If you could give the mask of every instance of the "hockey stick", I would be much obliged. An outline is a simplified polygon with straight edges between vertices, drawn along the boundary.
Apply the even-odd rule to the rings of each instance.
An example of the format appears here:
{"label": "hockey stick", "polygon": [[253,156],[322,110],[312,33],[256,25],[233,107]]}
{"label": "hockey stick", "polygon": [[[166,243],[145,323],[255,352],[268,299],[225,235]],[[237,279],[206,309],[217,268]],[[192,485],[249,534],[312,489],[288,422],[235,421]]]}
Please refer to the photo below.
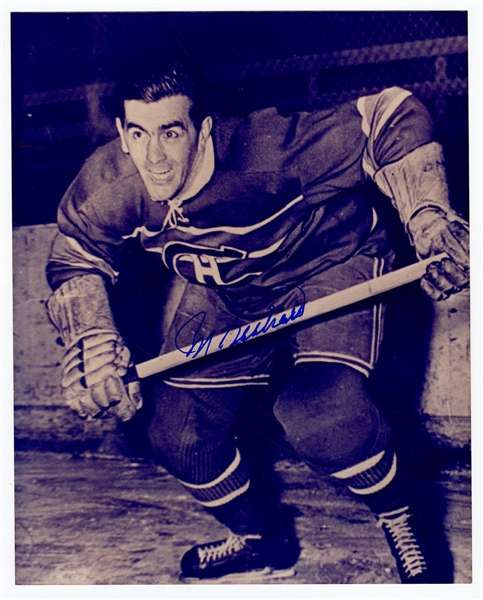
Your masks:
{"label": "hockey stick", "polygon": [[315,317],[343,308],[417,280],[423,276],[429,264],[447,257],[447,253],[442,253],[408,266],[324,297],[278,313],[267,315],[267,317],[220,334],[194,340],[191,346],[186,346],[149,360],[130,368],[124,380],[129,381],[138,378],[145,378],[191,361],[237,345],[296,323],[301,323]]}

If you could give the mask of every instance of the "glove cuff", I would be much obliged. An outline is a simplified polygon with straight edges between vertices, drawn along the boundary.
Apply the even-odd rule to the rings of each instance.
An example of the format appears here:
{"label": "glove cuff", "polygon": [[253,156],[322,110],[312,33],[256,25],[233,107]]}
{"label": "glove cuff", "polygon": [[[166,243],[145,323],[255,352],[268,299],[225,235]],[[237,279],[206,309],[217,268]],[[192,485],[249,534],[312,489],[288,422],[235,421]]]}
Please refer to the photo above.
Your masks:
{"label": "glove cuff", "polygon": [[436,141],[418,148],[406,155],[400,160],[382,168],[375,174],[375,181],[379,188],[387,195],[392,198],[393,203],[399,212],[400,218],[406,227],[414,214],[428,208],[438,209],[446,213],[451,211],[448,196],[448,189],[442,147]]}
{"label": "glove cuff", "polygon": [[104,280],[100,275],[91,274],[83,276],[75,277],[67,281],[54,292],[48,301],[47,306],[49,317],[59,332],[64,344],[68,348],[75,344],[80,339],[85,337],[86,333],[117,332],[111,310]]}

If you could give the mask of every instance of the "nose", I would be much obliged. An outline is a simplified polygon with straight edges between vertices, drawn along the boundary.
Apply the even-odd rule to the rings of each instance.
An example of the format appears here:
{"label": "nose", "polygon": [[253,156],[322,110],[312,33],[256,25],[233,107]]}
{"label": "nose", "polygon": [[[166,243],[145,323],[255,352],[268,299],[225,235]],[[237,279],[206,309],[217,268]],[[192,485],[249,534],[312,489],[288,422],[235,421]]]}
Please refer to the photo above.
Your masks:
{"label": "nose", "polygon": [[152,137],[149,141],[147,149],[147,159],[150,163],[155,164],[162,162],[166,159],[166,154],[164,150],[163,146],[159,139]]}

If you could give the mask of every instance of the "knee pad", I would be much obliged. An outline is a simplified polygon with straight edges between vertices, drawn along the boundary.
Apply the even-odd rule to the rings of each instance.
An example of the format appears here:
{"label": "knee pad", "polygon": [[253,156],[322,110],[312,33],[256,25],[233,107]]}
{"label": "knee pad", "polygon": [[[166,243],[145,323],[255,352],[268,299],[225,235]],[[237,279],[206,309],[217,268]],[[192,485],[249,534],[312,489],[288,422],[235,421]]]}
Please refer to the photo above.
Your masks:
{"label": "knee pad", "polygon": [[382,450],[388,445],[390,438],[389,426],[367,393],[363,375],[347,366],[341,364],[323,363],[303,363],[295,367],[293,375],[280,394],[274,406],[274,413],[284,428],[289,441],[301,457],[312,466],[329,473],[348,467]]}

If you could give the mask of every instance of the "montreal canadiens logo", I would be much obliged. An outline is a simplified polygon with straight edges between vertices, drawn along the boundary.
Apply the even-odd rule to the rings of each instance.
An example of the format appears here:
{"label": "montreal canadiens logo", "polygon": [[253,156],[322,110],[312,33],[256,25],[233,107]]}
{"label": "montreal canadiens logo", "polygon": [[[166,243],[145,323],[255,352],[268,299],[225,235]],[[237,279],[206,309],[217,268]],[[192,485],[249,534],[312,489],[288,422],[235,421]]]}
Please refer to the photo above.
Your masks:
{"label": "montreal canadiens logo", "polygon": [[248,251],[222,245],[218,249],[195,244],[173,241],[166,244],[163,251],[163,261],[168,269],[172,269],[180,276],[205,285],[232,285],[248,277],[255,276],[260,273],[251,272],[229,279],[229,273],[235,261],[245,260],[248,256]]}

